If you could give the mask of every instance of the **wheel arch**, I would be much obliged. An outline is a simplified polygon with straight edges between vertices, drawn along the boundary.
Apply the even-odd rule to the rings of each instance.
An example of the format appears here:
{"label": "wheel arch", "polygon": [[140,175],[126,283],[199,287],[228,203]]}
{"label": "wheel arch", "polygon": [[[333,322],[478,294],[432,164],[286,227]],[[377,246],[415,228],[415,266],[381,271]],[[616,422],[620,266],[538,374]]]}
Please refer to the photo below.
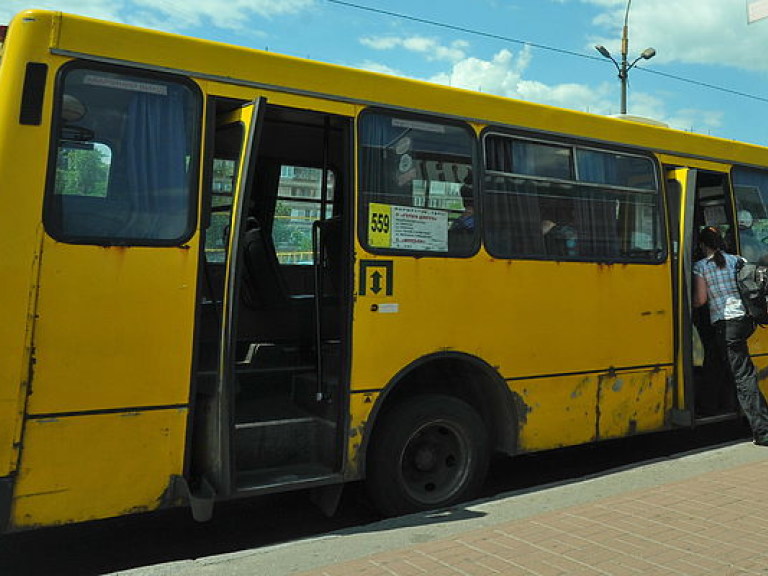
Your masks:
{"label": "wheel arch", "polygon": [[361,452],[360,469],[365,477],[368,449],[379,424],[391,409],[411,398],[425,394],[442,394],[458,398],[473,407],[487,424],[491,450],[512,454],[517,451],[518,421],[517,399],[497,370],[481,359],[466,353],[449,351],[434,353],[421,357],[399,371],[382,391],[372,411],[367,423]]}

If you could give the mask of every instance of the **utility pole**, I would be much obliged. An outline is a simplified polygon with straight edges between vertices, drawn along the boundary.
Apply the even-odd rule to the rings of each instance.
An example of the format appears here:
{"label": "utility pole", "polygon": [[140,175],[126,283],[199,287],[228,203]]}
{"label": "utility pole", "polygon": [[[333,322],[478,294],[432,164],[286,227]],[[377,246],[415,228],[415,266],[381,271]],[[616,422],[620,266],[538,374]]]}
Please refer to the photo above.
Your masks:
{"label": "utility pole", "polygon": [[621,85],[621,114],[627,114],[627,95],[628,73],[641,58],[647,60],[652,58],[657,54],[654,48],[646,48],[630,65],[627,60],[628,52],[628,17],[631,4],[631,0],[628,0],[625,15],[621,43],[621,63],[617,63],[605,46],[599,45],[595,46],[596,50],[604,57],[612,61],[618,70],[618,75]]}

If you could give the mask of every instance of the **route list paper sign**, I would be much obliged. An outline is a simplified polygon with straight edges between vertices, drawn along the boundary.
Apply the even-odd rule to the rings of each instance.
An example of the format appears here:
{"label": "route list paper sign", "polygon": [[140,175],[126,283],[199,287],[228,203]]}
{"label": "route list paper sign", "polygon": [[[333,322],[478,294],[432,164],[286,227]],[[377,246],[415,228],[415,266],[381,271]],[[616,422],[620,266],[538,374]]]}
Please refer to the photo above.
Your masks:
{"label": "route list paper sign", "polygon": [[369,226],[368,241],[370,246],[378,248],[388,248],[414,251],[447,252],[448,248],[448,212],[419,208],[372,203],[369,206]]}

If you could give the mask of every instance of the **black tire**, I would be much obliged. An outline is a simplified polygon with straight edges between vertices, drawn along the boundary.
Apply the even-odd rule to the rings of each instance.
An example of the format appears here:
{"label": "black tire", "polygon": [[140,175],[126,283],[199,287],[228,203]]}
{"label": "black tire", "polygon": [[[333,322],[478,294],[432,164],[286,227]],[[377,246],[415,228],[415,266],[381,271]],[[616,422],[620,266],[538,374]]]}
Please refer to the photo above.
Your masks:
{"label": "black tire", "polygon": [[383,421],[378,425],[368,451],[366,484],[369,496],[378,511],[387,516],[392,516],[445,507],[471,498],[484,482],[489,464],[488,432],[485,425],[476,411],[466,403],[454,397],[439,395],[423,395],[408,400],[385,415]]}

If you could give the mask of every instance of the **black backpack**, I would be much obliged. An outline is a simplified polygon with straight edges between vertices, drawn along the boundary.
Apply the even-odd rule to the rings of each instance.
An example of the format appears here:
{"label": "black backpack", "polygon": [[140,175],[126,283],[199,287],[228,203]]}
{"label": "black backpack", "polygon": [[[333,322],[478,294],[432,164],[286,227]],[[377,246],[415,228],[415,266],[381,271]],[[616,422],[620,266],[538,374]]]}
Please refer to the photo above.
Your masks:
{"label": "black backpack", "polygon": [[748,315],[759,325],[768,325],[768,262],[763,256],[758,263],[751,263],[739,258],[736,264],[736,282],[744,305]]}

